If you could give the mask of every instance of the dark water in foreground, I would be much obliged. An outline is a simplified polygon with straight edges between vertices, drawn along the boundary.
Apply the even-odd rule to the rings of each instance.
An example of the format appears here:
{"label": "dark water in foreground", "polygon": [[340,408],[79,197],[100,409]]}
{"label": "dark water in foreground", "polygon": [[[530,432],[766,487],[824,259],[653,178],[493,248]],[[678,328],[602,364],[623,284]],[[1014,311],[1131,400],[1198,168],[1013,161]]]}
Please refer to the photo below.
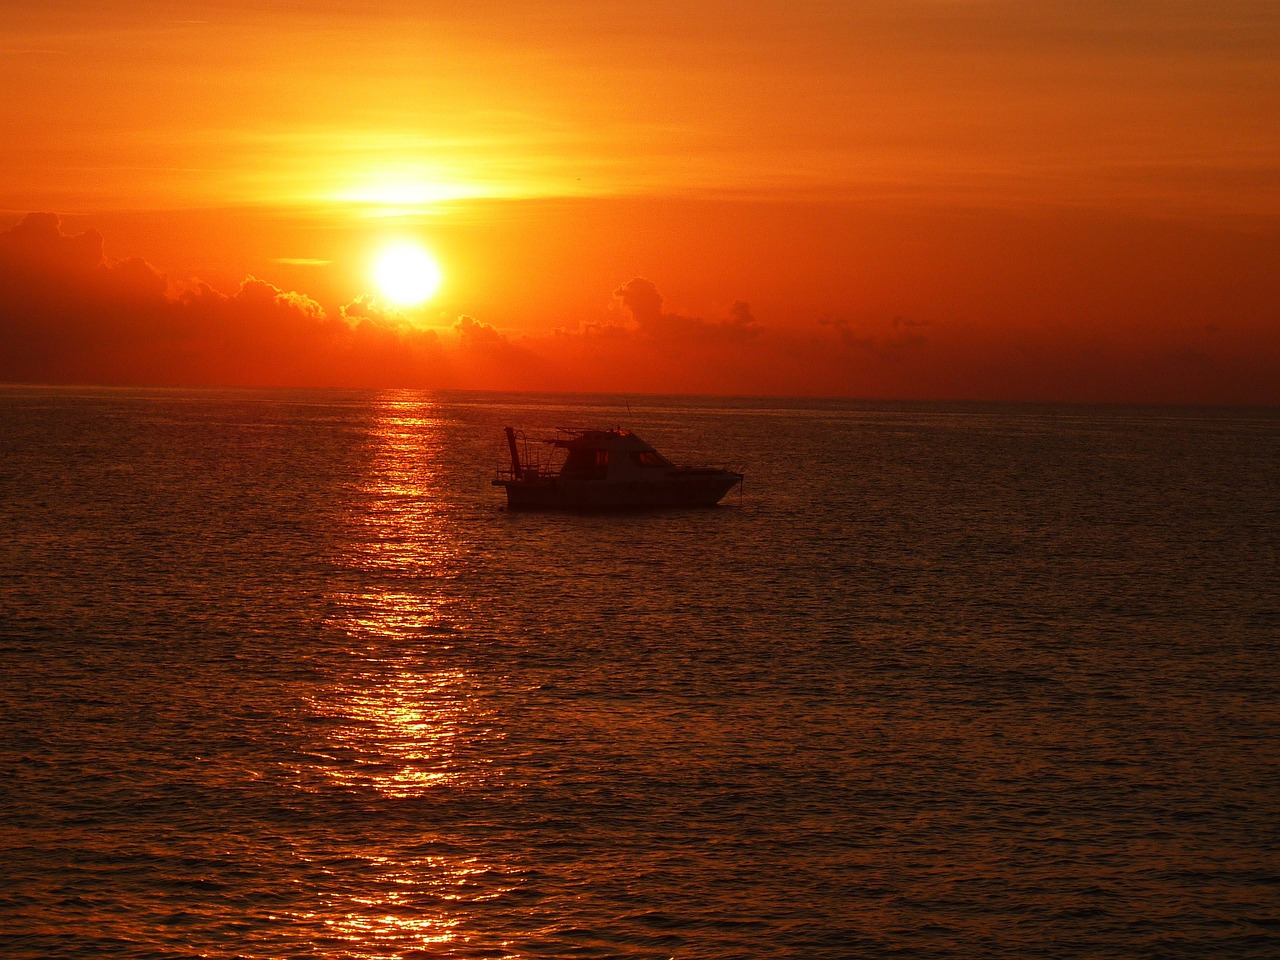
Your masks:
{"label": "dark water in foreground", "polygon": [[[0,389],[0,954],[6,957],[1259,957],[1280,955],[1280,563],[1280,413],[1264,412],[633,399],[630,412],[611,399],[413,394],[128,392]],[[746,467],[747,490],[715,510],[630,516],[508,515],[488,478],[502,451],[501,425],[630,424],[671,457]]]}

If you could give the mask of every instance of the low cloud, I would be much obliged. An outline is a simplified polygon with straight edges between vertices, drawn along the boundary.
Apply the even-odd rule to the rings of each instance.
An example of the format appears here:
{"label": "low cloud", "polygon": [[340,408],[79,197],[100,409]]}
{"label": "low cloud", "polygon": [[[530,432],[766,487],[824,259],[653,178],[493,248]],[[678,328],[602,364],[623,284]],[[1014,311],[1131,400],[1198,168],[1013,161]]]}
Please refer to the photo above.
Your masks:
{"label": "low cloud", "polygon": [[491,325],[465,315],[459,317],[452,330],[456,338],[456,354],[460,365],[467,371],[468,381],[467,385],[490,389],[545,389],[556,380],[550,369],[547,358],[525,341],[514,341]]}
{"label": "low cloud", "polygon": [[743,341],[756,336],[762,331],[746,302],[738,301],[731,306],[727,320],[712,321],[663,311],[663,298],[652,280],[636,276],[614,291],[614,296],[629,312],[637,332],[642,336],[661,341],[709,342]]}
{"label": "low cloud", "polygon": [[928,320],[858,307],[833,315],[779,315],[774,304],[764,323],[744,300],[702,317],[669,309],[655,282],[640,275],[602,293],[595,316],[567,317],[558,329],[520,333],[463,314],[452,324],[431,330],[371,295],[327,307],[309,296],[249,275],[229,294],[196,280],[173,279],[139,258],[112,259],[96,230],[64,235],[54,214],[34,213],[0,233],[0,381],[92,384],[464,388],[626,392],[1049,399],[1275,402],[1276,341],[1271,328],[1219,320],[1220,313],[1206,308],[1181,330],[1144,338],[1129,327],[1109,331],[1081,324],[1006,323],[940,306]]}
{"label": "low cloud", "polygon": [[879,388],[877,368],[896,367],[924,342],[924,325],[899,317],[875,330],[843,318],[826,322],[826,336],[808,337],[763,325],[745,301],[733,302],[722,316],[711,319],[668,310],[655,282],[636,276],[620,285],[596,322],[569,323],[557,330],[514,338],[495,326],[465,314],[444,330],[425,329],[392,306],[367,295],[330,309],[301,292],[284,290],[261,278],[248,276],[234,293],[225,294],[198,280],[173,280],[139,258],[110,259],[96,230],[64,235],[54,214],[32,214],[0,235],[0,380],[26,382],[177,385],[336,386],[740,393],[860,393],[862,383]]}
{"label": "low cloud", "polygon": [[460,341],[469,348],[494,353],[508,353],[516,350],[507,337],[490,325],[463,314],[458,320],[453,328]]}
{"label": "low cloud", "polygon": [[759,323],[746,301],[734,301],[723,318],[711,319],[665,310],[664,299],[652,279],[636,276],[615,288],[610,306],[613,319],[565,325],[540,338],[528,338],[528,346],[561,372],[560,380],[566,390],[742,394],[763,392],[790,392],[793,388],[780,385],[791,372],[790,338]]}
{"label": "low cloud", "polygon": [[407,385],[434,385],[448,369],[437,334],[414,328],[404,317],[362,297],[331,314],[310,296],[249,276],[228,296],[199,281],[173,281],[140,258],[109,259],[100,234],[92,230],[76,235],[62,234],[56,214],[34,212],[0,235],[0,380],[132,384],[375,385],[389,376]]}
{"label": "low cloud", "polygon": [[822,327],[828,327],[835,332],[841,345],[848,351],[866,353],[887,361],[898,361],[911,352],[924,347],[927,341],[923,332],[929,325],[928,321],[912,320],[896,314],[891,321],[856,321],[847,317],[819,317],[818,324]]}

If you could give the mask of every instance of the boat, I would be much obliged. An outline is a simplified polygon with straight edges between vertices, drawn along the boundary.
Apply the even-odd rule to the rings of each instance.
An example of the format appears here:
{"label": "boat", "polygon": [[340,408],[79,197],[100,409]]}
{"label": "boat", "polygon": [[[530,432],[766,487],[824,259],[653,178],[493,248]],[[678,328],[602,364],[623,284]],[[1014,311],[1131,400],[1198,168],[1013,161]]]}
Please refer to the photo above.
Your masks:
{"label": "boat", "polygon": [[622,428],[600,429],[560,428],[556,436],[539,441],[551,448],[546,457],[539,457],[527,437],[508,425],[505,429],[511,465],[499,468],[492,485],[505,487],[510,510],[613,510],[715,506],[734,487],[743,484],[743,473],[723,468],[674,465],[633,432]]}

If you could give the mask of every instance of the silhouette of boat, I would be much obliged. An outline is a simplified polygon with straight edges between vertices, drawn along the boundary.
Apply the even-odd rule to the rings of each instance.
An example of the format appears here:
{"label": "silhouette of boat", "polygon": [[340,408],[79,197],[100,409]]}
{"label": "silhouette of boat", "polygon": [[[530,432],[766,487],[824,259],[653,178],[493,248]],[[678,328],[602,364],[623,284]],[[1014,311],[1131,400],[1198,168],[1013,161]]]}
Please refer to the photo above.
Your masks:
{"label": "silhouette of boat", "polygon": [[680,507],[708,507],[716,505],[730,489],[743,482],[744,474],[717,467],[676,466],[632,432],[618,428],[604,430],[560,428],[556,437],[539,441],[553,448],[541,459],[530,446],[530,441],[511,427],[504,428],[510,453],[510,467],[500,467],[492,485],[506,487],[509,509],[613,510]]}

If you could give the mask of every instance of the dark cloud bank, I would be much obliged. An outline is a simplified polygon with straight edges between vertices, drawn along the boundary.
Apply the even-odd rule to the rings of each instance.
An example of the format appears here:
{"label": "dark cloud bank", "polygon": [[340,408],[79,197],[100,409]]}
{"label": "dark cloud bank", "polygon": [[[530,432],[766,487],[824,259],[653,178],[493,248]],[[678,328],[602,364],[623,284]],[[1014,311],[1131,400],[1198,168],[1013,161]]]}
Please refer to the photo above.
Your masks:
{"label": "dark cloud bank", "polygon": [[0,379],[27,382],[125,384],[306,385],[369,385],[386,380],[425,386],[453,375],[438,334],[414,329],[394,313],[363,297],[331,314],[305,294],[284,291],[253,277],[246,278],[235,293],[227,296],[198,281],[174,282],[139,258],[112,260],[105,256],[102,236],[92,230],[72,237],[61,233],[56,215],[34,212],[0,236]]}
{"label": "dark cloud bank", "polygon": [[97,231],[65,236],[54,213],[32,213],[0,235],[0,382],[124,385],[391,387],[1046,400],[1278,402],[1274,338],[1231,348],[1216,323],[1155,345],[1077,334],[1046,335],[1029,322],[1006,324],[983,336],[958,318],[929,319],[865,313],[789,319],[777,326],[759,321],[745,302],[733,302],[717,320],[670,311],[653,281],[637,276],[614,290],[614,309],[593,322],[572,322],[545,334],[510,338],[489,324],[464,315],[443,332],[416,327],[408,318],[365,295],[331,310],[307,296],[249,276],[230,296],[198,281],[173,281],[139,258],[110,259]]}
{"label": "dark cloud bank", "polygon": [[491,325],[464,315],[445,333],[417,328],[406,317],[365,295],[331,311],[301,292],[285,291],[251,275],[234,294],[226,295],[199,281],[174,281],[139,258],[110,259],[98,231],[64,235],[55,214],[34,212],[0,235],[0,381],[131,385],[498,387],[552,389],[698,390],[736,387],[748,393],[751,384],[717,378],[724,346],[758,339],[761,328],[744,302],[734,304],[726,321],[714,322],[663,311],[662,298],[652,281],[635,277],[614,294],[629,314],[624,322],[579,327],[513,341]]}

